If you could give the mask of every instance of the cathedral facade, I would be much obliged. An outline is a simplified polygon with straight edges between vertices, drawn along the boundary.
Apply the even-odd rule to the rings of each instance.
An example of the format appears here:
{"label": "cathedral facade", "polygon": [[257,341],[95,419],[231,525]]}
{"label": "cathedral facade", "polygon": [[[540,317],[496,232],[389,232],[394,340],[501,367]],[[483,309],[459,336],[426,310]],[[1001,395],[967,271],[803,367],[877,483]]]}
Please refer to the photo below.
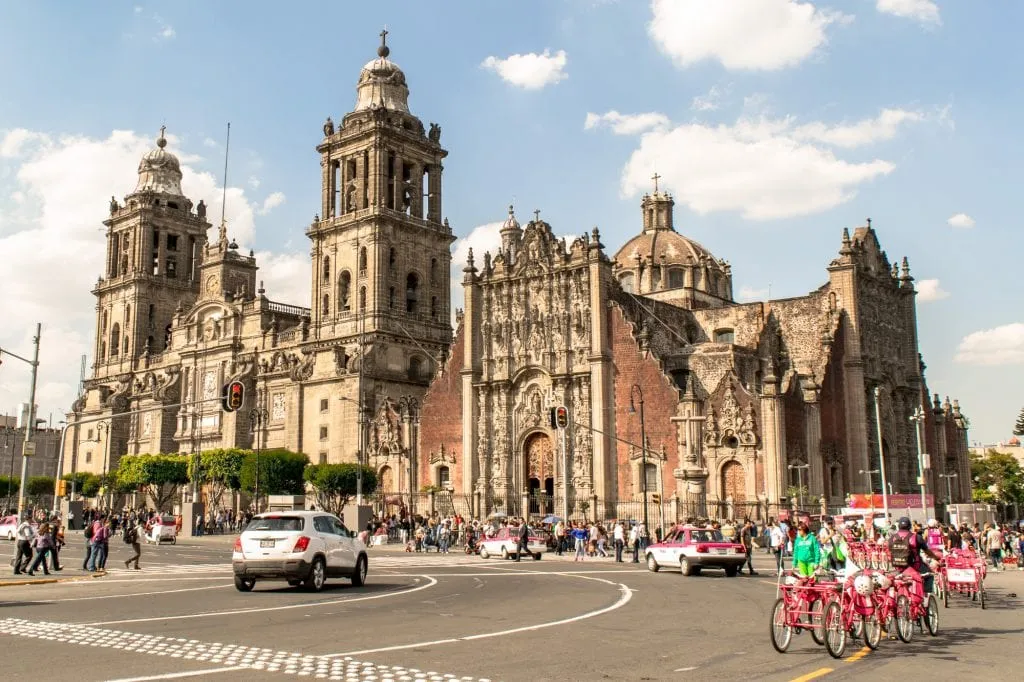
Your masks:
{"label": "cathedral facade", "polygon": [[[414,504],[425,488],[466,514],[567,512],[608,518],[633,513],[645,494],[659,494],[667,514],[762,515],[796,497],[825,507],[843,506],[847,494],[882,488],[877,471],[881,452],[894,491],[918,491],[915,410],[924,407],[923,439],[931,464],[925,479],[932,493],[942,474],[958,473],[953,502],[970,498],[966,422],[956,403],[930,396],[918,347],[914,286],[907,261],[890,264],[871,225],[842,232],[837,255],[825,265],[826,282],[807,296],[753,303],[734,301],[731,266],[676,230],[671,195],[656,188],[641,201],[640,233],[611,255],[596,228],[571,241],[559,240],[538,214],[523,226],[510,206],[496,253],[471,254],[463,270],[465,305],[451,325],[450,277],[452,230],[442,213],[442,129],[411,114],[405,77],[383,44],[359,76],[355,109],[336,123],[328,117],[319,144],[322,192],[320,211],[307,228],[312,262],[309,307],[272,301],[264,292],[253,253],[241,254],[222,219],[214,241],[204,205],[182,195],[180,166],[163,135],[139,163],[137,188],[121,201],[111,198],[104,271],[94,289],[97,305],[94,370],[68,421],[89,421],[74,429],[64,471],[109,472],[124,454],[197,451],[220,447],[283,447],[308,454],[312,462],[363,461],[378,470],[382,506]],[[224,413],[218,397],[232,379],[247,385],[244,409]],[[569,427],[553,429],[548,412],[557,405],[568,409]]]}

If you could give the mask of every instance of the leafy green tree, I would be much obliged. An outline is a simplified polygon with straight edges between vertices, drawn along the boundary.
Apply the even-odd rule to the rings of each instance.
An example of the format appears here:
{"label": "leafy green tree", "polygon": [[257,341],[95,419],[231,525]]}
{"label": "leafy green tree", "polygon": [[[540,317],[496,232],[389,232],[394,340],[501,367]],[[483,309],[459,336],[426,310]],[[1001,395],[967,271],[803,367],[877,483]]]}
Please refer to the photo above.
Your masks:
{"label": "leafy green tree", "polygon": [[102,485],[102,479],[100,476],[93,474],[85,474],[79,489],[83,497],[91,498],[97,496]]}
{"label": "leafy green tree", "polygon": [[77,472],[73,473],[64,474],[61,478],[69,483],[67,487],[69,495],[73,487],[76,493],[82,493],[85,482],[91,474],[87,472]]}
{"label": "leafy green tree", "polygon": [[16,496],[20,488],[20,479],[17,477],[0,476],[0,496]]}
{"label": "leafy green tree", "polygon": [[259,495],[262,499],[269,495],[300,495],[305,493],[305,482],[303,478],[303,472],[309,461],[306,455],[289,451],[285,449],[271,449],[257,453],[253,452],[245,455],[239,476],[241,488],[247,492],[255,493],[257,478],[257,458],[259,467],[258,472]]}
{"label": "leafy green tree", "polygon": [[971,463],[972,497],[974,501],[990,503],[1024,503],[1024,474],[1019,463],[1012,455],[990,450],[983,456],[973,456]]}
{"label": "leafy green tree", "polygon": [[1024,436],[1024,408],[1022,408],[1018,416],[1013,430],[1013,434],[1017,436]]}
{"label": "leafy green tree", "polygon": [[234,448],[229,449],[214,449],[201,452],[198,457],[188,456],[190,481],[210,486],[210,499],[212,507],[219,507],[224,494],[227,490],[238,490],[242,486],[240,481],[242,466],[245,458],[252,451]]}
{"label": "leafy green tree", "polygon": [[[359,465],[355,463],[341,463],[339,464],[319,464],[306,467],[303,474],[305,479],[313,488],[318,507],[339,516],[348,502],[356,495]],[[362,491],[365,496],[372,493],[377,489],[377,477],[374,468],[362,466],[363,476]]]}
{"label": "leafy green tree", "polygon": [[53,477],[41,476],[34,476],[27,479],[26,494],[31,497],[39,497],[53,494],[55,489],[55,480]]}
{"label": "leafy green tree", "polygon": [[161,511],[169,511],[171,502],[179,487],[188,482],[188,457],[184,455],[168,454],[157,454],[155,455],[127,455],[121,458],[113,479],[116,485],[125,489],[144,489],[153,500],[157,509]]}

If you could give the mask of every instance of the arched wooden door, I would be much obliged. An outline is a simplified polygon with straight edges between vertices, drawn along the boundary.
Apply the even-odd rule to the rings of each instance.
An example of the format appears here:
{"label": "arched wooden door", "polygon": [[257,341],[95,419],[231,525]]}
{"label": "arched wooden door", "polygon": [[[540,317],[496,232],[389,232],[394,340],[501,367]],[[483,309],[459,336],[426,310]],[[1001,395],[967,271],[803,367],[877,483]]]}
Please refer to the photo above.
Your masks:
{"label": "arched wooden door", "polygon": [[722,469],[722,493],[724,499],[732,499],[733,503],[742,503],[746,501],[746,490],[745,473],[743,465],[736,461],[729,461]]}
{"label": "arched wooden door", "polygon": [[397,492],[395,485],[393,471],[390,466],[385,466],[380,469],[378,476],[378,490],[385,493],[390,493]]}

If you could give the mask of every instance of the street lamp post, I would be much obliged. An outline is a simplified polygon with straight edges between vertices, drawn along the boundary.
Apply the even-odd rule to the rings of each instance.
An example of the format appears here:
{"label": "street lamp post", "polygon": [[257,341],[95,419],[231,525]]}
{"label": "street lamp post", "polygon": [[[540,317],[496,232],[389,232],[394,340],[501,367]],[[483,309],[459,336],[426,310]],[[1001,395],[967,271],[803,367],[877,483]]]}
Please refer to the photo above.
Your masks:
{"label": "street lamp post", "polygon": [[358,401],[345,396],[338,396],[339,400],[350,402],[356,405],[358,412],[357,416],[358,434],[356,492],[356,502],[357,506],[362,506],[363,480],[363,466],[364,434],[365,430],[364,421],[364,413],[362,399],[362,389],[360,383],[360,396]]}
{"label": "street lamp post", "polygon": [[39,350],[41,334],[41,324],[37,322],[36,333],[33,339],[34,349],[33,359],[29,360],[11,352],[0,348],[0,357],[7,355],[30,365],[31,369],[30,395],[28,406],[28,420],[25,426],[24,442],[22,456],[21,478],[19,490],[18,511],[19,518],[23,515],[25,505],[26,483],[31,436],[35,429],[35,402],[37,378],[39,362]]}
{"label": "street lamp post", "polygon": [[[103,441],[104,456],[102,474],[102,480],[104,488],[103,495],[101,500],[109,495],[110,487],[110,482],[108,474],[108,461],[110,430],[110,423],[102,421],[97,424],[97,442]],[[109,510],[109,502],[105,505]]]}
{"label": "street lamp post", "polygon": [[879,460],[879,468],[881,477],[883,504],[886,525],[889,525],[888,491],[884,453],[880,404],[881,386],[876,385],[873,390],[876,421],[877,440]]}
{"label": "street lamp post", "polygon": [[954,479],[958,477],[958,473],[954,472],[950,474],[939,474],[938,477],[944,479],[945,479],[947,492],[946,499],[946,503],[947,507],[952,504],[951,493],[951,479]]}
{"label": "street lamp post", "polygon": [[634,395],[637,396],[639,404],[639,414],[641,430],[641,444],[642,474],[641,479],[642,485],[643,507],[643,522],[645,532],[649,533],[648,512],[647,458],[647,448],[644,407],[644,399],[641,387],[634,383],[631,388],[630,399],[630,412],[635,412],[634,401]]}
{"label": "street lamp post", "polygon": [[923,436],[923,432],[925,417],[925,411],[920,405],[915,408],[914,412],[908,419],[915,423],[917,442],[919,473],[920,492],[923,520],[927,518],[926,497],[926,480],[925,475],[927,455],[924,453]]}
{"label": "street lamp post", "polygon": [[798,503],[798,509],[802,508],[802,500],[803,482],[802,475],[804,470],[810,468],[810,463],[799,465],[788,465],[788,470],[796,470],[798,475],[798,487],[797,491]]}
{"label": "street lamp post", "polygon": [[256,446],[255,453],[255,470],[254,493],[255,514],[260,514],[259,480],[260,472],[261,437],[264,431],[263,427],[269,418],[269,414],[267,409],[259,405],[260,397],[257,395],[257,405],[249,411],[250,431],[255,437]]}

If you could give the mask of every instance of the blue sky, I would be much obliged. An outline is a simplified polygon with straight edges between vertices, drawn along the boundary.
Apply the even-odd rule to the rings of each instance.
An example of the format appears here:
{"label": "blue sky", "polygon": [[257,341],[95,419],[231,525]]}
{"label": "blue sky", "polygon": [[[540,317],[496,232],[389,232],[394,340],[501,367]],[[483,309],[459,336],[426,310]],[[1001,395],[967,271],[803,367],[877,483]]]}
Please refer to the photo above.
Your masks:
{"label": "blue sky", "polygon": [[[511,202],[522,218],[538,208],[559,234],[579,233],[597,225],[611,253],[639,228],[639,199],[655,169],[677,199],[676,227],[732,263],[736,292],[751,299],[801,295],[823,284],[844,226],[855,227],[870,216],[891,259],[907,255],[920,286],[919,329],[931,389],[958,399],[972,420],[972,442],[1005,440],[1024,401],[1016,387],[1024,380],[1024,315],[1013,257],[1022,247],[1014,191],[1022,178],[1019,82],[1024,60],[1013,29],[1024,21],[1022,3],[914,0],[850,0],[827,3],[766,0],[395,2],[384,3],[165,2],[161,3],[4,3],[0,11],[0,255],[10,264],[1,275],[0,345],[26,354],[33,321],[44,322],[40,413],[58,415],[73,398],[80,353],[91,353],[93,329],[91,286],[102,267],[102,225],[110,195],[124,196],[133,188],[137,161],[164,122],[186,170],[185,191],[219,209],[225,123],[233,124],[227,213],[234,234],[258,252],[271,297],[308,305],[308,248],[302,229],[318,209],[320,173],[315,147],[326,115],[339,119],[353,106],[359,69],[372,58],[385,23],[394,60],[407,73],[412,110],[425,122],[439,122],[449,154],[445,168],[444,210],[459,237],[458,256],[472,243],[485,249]],[[27,371],[11,360],[0,367],[0,412],[26,399]]]}

